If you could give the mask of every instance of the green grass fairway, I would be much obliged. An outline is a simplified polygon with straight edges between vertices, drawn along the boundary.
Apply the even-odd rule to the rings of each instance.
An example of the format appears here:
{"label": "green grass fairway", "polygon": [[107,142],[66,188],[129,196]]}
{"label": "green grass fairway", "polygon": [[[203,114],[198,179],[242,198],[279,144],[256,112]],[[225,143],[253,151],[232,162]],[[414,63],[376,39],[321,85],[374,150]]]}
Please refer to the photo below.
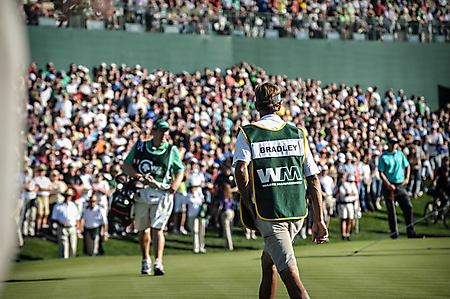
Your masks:
{"label": "green grass fairway", "polygon": [[[164,262],[166,275],[158,277],[140,275],[140,256],[107,256],[96,258],[82,257],[68,260],[54,259],[16,263],[4,286],[2,298],[175,298],[257,298],[260,279],[260,251],[254,250],[208,254],[199,255],[187,254],[165,256]],[[295,246],[296,253],[302,280],[312,298],[438,298],[449,298],[450,258],[450,238],[415,239],[383,240],[353,256],[354,251],[362,248],[374,241],[361,241],[332,243],[315,246]],[[277,298],[289,298],[284,286],[280,280]]]}

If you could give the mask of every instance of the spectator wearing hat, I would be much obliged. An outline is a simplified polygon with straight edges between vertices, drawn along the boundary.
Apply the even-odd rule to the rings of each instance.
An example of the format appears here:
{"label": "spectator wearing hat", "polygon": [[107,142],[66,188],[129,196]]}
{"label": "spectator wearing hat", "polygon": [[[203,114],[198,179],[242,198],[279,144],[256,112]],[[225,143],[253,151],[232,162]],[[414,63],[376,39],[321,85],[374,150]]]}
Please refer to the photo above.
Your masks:
{"label": "spectator wearing hat", "polygon": [[50,213],[49,203],[49,199],[50,191],[53,191],[54,188],[50,180],[46,175],[47,167],[43,164],[38,167],[37,172],[38,172],[38,176],[34,178],[35,183],[38,188],[37,195],[37,206],[36,229],[36,235],[41,235],[41,228],[48,228],[48,216]]}
{"label": "spectator wearing hat", "polygon": [[90,256],[94,256],[99,255],[99,250],[101,241],[108,241],[108,234],[107,236],[108,229],[108,225],[107,214],[105,210],[97,204],[97,194],[95,193],[88,199],[88,208],[85,209],[82,216],[84,229],[84,237],[85,253]]}
{"label": "spectator wearing hat", "polygon": [[[138,141],[125,159],[122,168],[126,174],[132,177],[143,176],[146,182],[146,187],[140,191],[140,195],[135,197],[136,228],[139,231],[138,236],[142,254],[142,263],[141,274],[151,274],[151,261],[149,252],[150,246],[150,234],[153,243],[155,258],[155,262],[153,268],[155,275],[163,275],[164,273],[162,261],[165,239],[163,231],[172,212],[173,204],[173,195],[179,187],[183,177],[184,169],[178,148],[168,142],[170,127],[167,121],[160,119],[154,123],[152,131],[153,137],[150,141]],[[176,179],[171,179],[173,174]]]}
{"label": "spectator wearing hat", "polygon": [[384,197],[387,210],[389,225],[391,233],[392,233],[391,238],[396,239],[398,238],[397,218],[396,217],[395,202],[399,202],[398,203],[403,212],[407,229],[408,238],[412,238],[421,237],[416,234],[413,224],[413,208],[406,187],[409,180],[410,172],[410,165],[402,151],[398,150],[398,138],[390,138],[388,141],[388,148],[380,157],[378,167],[383,184],[382,191]]}
{"label": "spectator wearing hat", "polygon": [[341,232],[343,240],[350,240],[350,234],[353,228],[355,215],[355,207],[359,206],[358,192],[357,187],[355,183],[355,176],[352,174],[348,175],[346,174],[343,179],[344,179],[337,191],[336,197],[337,197],[336,203],[336,207],[339,217],[341,220]]}
{"label": "spectator wearing hat", "polygon": [[[74,191],[74,196],[72,196],[71,201],[73,203],[77,206],[80,216],[83,212],[84,206],[84,201],[81,196],[83,191],[85,187],[78,173],[79,166],[78,163],[73,162],[69,164],[68,172],[64,174],[64,181],[68,187]],[[80,221],[78,220],[77,226],[80,231],[82,227]],[[78,236],[81,237],[81,230]]]}
{"label": "spectator wearing hat", "polygon": [[58,226],[57,231],[57,237],[60,257],[66,259],[70,257],[75,257],[76,253],[77,245],[77,222],[81,219],[79,211],[76,205],[71,201],[74,197],[75,193],[73,189],[68,189],[64,195],[65,199],[64,202],[55,205],[53,209],[52,216],[52,220],[56,222]]}

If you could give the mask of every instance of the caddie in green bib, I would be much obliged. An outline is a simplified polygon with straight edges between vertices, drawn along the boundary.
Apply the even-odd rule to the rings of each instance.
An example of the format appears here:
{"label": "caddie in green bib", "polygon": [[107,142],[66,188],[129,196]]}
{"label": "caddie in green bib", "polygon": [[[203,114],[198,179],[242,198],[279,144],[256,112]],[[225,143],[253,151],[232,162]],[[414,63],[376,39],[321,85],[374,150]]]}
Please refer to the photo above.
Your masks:
{"label": "caddie in green bib", "polygon": [[283,220],[292,220],[305,218],[307,215],[307,206],[305,196],[305,181],[303,175],[303,166],[305,151],[305,134],[303,129],[287,124],[276,130],[265,128],[252,124],[240,128],[246,139],[251,149],[252,159],[252,186],[256,212],[261,219],[270,221]]}

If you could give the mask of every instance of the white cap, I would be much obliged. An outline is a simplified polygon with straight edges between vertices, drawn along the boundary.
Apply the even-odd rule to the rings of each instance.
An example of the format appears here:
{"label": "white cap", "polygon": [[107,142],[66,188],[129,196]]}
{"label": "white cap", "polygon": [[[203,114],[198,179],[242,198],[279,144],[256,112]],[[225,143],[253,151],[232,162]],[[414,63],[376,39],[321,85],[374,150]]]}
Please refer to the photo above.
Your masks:
{"label": "white cap", "polygon": [[375,155],[379,156],[380,154],[381,153],[377,150],[375,150],[374,152],[373,150],[373,155]]}
{"label": "white cap", "polygon": [[329,169],[327,165],[323,165],[321,168],[322,171],[325,171]]}
{"label": "white cap", "polygon": [[348,177],[348,181],[353,182],[355,181],[355,176],[353,175],[349,175]]}

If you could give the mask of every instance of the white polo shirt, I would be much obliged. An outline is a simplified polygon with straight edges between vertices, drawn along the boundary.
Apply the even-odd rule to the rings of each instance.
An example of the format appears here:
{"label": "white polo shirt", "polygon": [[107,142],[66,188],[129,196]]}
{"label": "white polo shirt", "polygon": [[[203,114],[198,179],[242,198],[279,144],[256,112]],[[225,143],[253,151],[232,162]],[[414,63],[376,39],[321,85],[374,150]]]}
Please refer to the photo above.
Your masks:
{"label": "white polo shirt", "polygon": [[326,195],[328,196],[332,196],[333,195],[333,191],[335,187],[334,184],[334,180],[329,175],[323,176],[320,175],[319,178],[320,182],[322,185]]}
{"label": "white polo shirt", "polygon": [[108,223],[105,210],[97,205],[92,209],[88,208],[84,210],[83,217],[85,221],[84,226],[84,227],[90,229],[96,228],[106,224]]}
{"label": "white polo shirt", "polygon": [[[249,164],[251,163],[251,150],[245,138],[242,133],[239,133],[237,139],[234,154],[233,163],[233,167],[237,166],[236,165],[237,161],[243,161]],[[305,157],[303,167],[305,177],[311,176],[320,172],[314,160],[310,150],[309,144],[307,139],[304,139],[305,145]],[[254,124],[269,129],[278,129],[282,127],[285,122],[277,115],[273,114],[263,116],[258,122]],[[248,174],[251,176],[251,173]]]}
{"label": "white polo shirt", "polygon": [[[39,186],[41,188],[49,188],[52,184],[49,178],[45,176],[39,176],[34,178],[35,184]],[[48,191],[44,191],[38,190],[37,193],[38,196],[49,196],[50,194],[50,192]]]}
{"label": "white polo shirt", "polygon": [[76,225],[76,221],[80,219],[80,215],[77,206],[71,201],[67,204],[64,202],[55,205],[53,209],[52,218],[54,220],[56,220],[64,224],[68,227],[72,227]]}

